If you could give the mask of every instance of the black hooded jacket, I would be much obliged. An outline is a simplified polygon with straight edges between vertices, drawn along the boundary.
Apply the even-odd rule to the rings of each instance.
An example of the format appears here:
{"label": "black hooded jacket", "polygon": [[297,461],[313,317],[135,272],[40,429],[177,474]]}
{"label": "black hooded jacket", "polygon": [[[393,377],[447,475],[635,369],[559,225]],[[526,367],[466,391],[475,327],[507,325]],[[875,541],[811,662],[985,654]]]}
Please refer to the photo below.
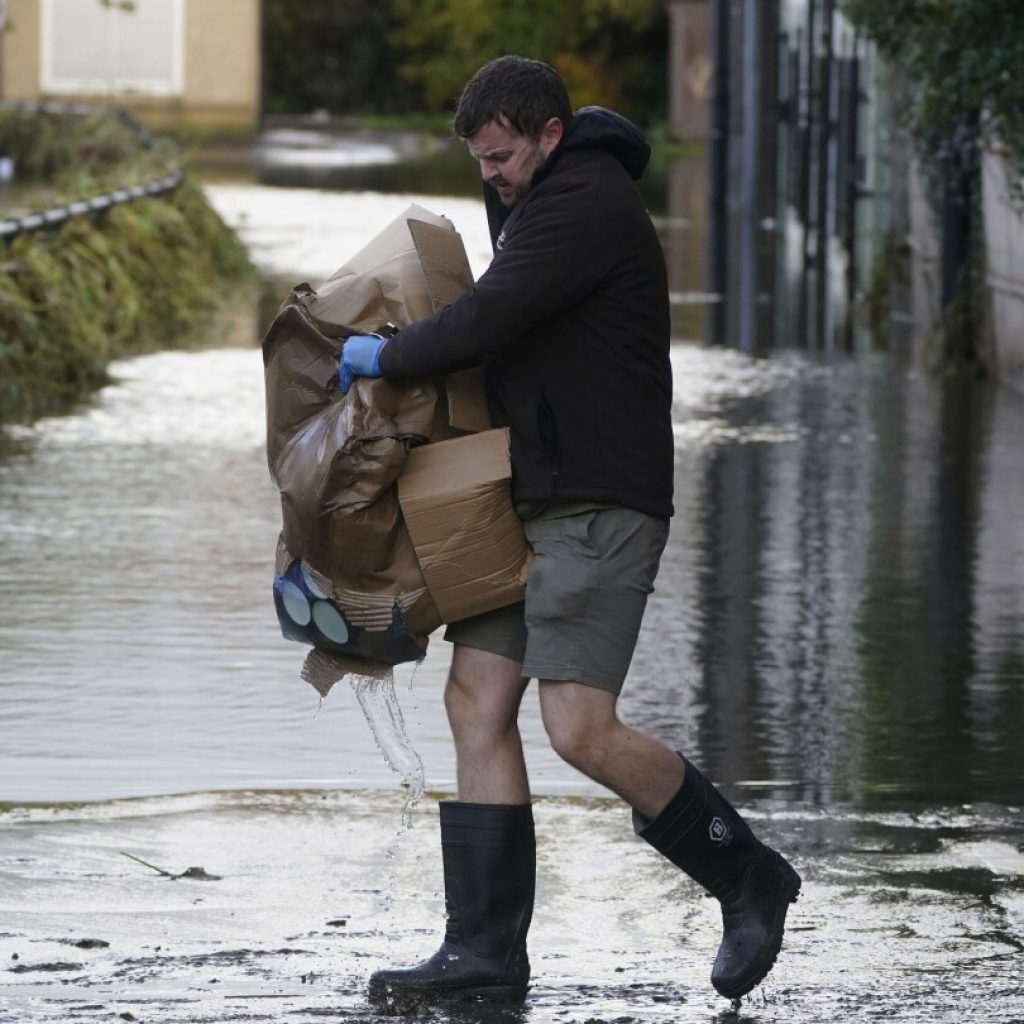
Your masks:
{"label": "black hooded jacket", "polygon": [[428,376],[484,362],[493,424],[511,428],[513,495],[516,501],[578,500],[621,504],[662,518],[672,515],[674,449],[671,422],[670,324],[665,263],[656,233],[633,181],[645,168],[650,151],[641,133],[628,120],[602,108],[584,108],[575,116],[570,130],[534,177],[528,193],[511,209],[502,206],[493,187],[483,187],[495,256],[472,290],[433,316],[401,330],[380,352],[380,370],[387,377]]}

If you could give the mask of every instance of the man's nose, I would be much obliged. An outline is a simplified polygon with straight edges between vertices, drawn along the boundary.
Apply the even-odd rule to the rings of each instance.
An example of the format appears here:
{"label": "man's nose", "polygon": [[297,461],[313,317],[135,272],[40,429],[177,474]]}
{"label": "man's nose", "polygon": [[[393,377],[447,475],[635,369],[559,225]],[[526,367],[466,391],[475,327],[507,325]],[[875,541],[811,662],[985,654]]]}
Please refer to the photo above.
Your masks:
{"label": "man's nose", "polygon": [[491,183],[493,179],[501,175],[497,162],[481,158],[480,163],[482,179],[487,183]]}

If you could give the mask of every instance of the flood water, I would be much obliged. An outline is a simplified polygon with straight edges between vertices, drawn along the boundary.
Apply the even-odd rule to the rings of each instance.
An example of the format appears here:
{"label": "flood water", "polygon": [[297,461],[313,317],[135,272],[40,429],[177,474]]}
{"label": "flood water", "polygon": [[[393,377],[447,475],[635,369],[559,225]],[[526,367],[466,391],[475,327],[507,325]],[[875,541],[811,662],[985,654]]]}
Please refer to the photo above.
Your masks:
{"label": "flood water", "polygon": [[[627,812],[549,753],[530,694],[523,723],[540,833],[539,903],[530,943],[535,982],[526,1008],[496,1020],[601,1022],[1024,1021],[1024,515],[1024,398],[999,386],[933,380],[887,354],[818,360],[791,351],[763,361],[700,346],[702,259],[700,166],[675,170],[658,220],[669,257],[675,328],[676,519],[622,701],[623,717],[686,751],[745,808],[763,835],[790,855],[806,880],[777,970],[735,1011],[707,985],[717,926],[713,907],[630,835]],[[440,700],[450,650],[437,635],[422,665],[397,669],[397,694],[429,793],[403,826],[404,791],[377,749],[355,695],[341,683],[324,702],[298,677],[305,649],[280,639],[269,591],[280,512],[264,459],[260,318],[250,302],[199,351],[161,353],[114,365],[114,382],[79,412],[5,434],[0,456],[0,1020],[375,1020],[362,997],[366,975],[382,962],[409,962],[432,951],[441,914],[435,796],[453,792],[454,767]],[[219,181],[209,194],[249,242],[279,299],[290,282],[325,277],[412,200],[455,221],[478,274],[489,254],[481,203],[469,196],[316,190]],[[120,855],[127,852],[175,875],[197,865],[220,880],[170,879]]]}

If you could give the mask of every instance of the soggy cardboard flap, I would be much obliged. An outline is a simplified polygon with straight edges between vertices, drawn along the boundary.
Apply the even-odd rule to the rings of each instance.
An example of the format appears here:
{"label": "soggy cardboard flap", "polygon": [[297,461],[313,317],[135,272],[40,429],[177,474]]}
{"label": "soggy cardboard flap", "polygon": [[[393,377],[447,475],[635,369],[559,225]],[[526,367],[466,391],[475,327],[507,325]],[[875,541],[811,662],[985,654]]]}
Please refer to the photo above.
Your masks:
{"label": "soggy cardboard flap", "polygon": [[398,480],[400,503],[425,498],[433,500],[456,494],[465,488],[511,479],[510,448],[509,431],[505,427],[470,436],[419,447],[410,451],[408,461]]}
{"label": "soggy cardboard flap", "polygon": [[343,265],[329,280],[350,274],[374,273],[391,263],[397,256],[410,247],[410,223],[422,224],[424,228],[430,227],[458,236],[451,221],[416,204],[410,204],[403,212],[386,226]]}
{"label": "soggy cardboard flap", "polygon": [[322,284],[310,300],[310,312],[323,331],[332,336],[379,330],[386,322],[402,327],[428,316],[472,286],[472,276],[461,238],[449,219],[412,204]]}
{"label": "soggy cardboard flap", "polygon": [[461,236],[448,224],[443,227],[418,219],[409,218],[407,223],[426,281],[434,311],[449,305],[473,286],[473,278]]}
{"label": "soggy cardboard flap", "polygon": [[472,433],[490,430],[492,426],[486,398],[483,368],[477,367],[447,375],[444,380],[449,425],[455,430]]}
{"label": "soggy cardboard flap", "polygon": [[514,513],[510,492],[509,432],[501,428],[414,449],[398,482],[399,502],[425,580],[442,620],[450,622],[520,601],[523,595],[523,571],[529,552],[520,520]]}

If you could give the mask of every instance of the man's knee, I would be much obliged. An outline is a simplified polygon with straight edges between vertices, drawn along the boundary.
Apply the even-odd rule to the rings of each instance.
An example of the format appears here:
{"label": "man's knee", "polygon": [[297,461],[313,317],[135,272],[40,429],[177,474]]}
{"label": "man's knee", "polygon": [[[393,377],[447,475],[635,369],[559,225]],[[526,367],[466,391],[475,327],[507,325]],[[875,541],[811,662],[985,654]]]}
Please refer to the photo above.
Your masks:
{"label": "man's knee", "polygon": [[519,675],[519,666],[506,658],[456,645],[444,695],[445,708],[453,731],[479,730],[484,735],[507,728],[516,721],[520,702],[526,683]]}
{"label": "man's knee", "polygon": [[606,731],[616,723],[614,695],[581,684],[552,681],[541,683],[541,703],[543,723],[553,750],[566,762],[588,774],[599,766],[607,745],[605,741]]}
{"label": "man's knee", "polygon": [[592,765],[595,754],[593,738],[582,725],[572,721],[550,721],[545,719],[545,728],[552,748],[560,758],[579,770],[586,772]]}
{"label": "man's knee", "polygon": [[491,718],[495,711],[484,689],[479,683],[479,677],[457,671],[454,667],[450,670],[444,693],[444,706],[450,725],[456,734],[473,728],[477,722]]}

